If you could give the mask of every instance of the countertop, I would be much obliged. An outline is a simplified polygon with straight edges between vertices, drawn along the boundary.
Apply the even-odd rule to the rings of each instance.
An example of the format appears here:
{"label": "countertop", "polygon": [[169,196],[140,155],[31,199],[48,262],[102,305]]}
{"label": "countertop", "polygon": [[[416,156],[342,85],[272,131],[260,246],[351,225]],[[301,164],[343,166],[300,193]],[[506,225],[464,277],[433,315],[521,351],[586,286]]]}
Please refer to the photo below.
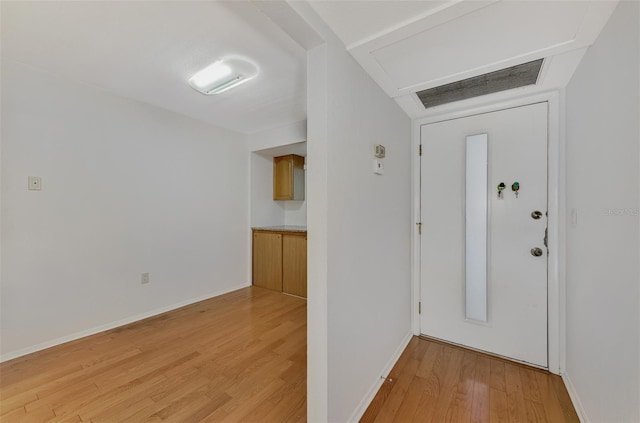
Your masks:
{"label": "countertop", "polygon": [[258,230],[272,231],[289,232],[307,232],[307,226],[283,225],[278,226],[268,226],[254,227],[251,229]]}

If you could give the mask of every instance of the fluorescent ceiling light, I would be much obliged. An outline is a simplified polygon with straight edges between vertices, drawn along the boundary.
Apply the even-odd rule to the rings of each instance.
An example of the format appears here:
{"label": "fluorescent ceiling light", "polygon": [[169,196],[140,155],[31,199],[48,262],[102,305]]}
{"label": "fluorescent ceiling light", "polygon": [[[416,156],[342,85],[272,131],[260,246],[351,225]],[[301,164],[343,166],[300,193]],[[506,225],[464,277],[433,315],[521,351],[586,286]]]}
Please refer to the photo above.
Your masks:
{"label": "fluorescent ceiling light", "polygon": [[232,69],[227,65],[220,61],[217,61],[198,72],[190,79],[190,83],[201,89],[215,83],[228,76],[232,73]]}
{"label": "fluorescent ceiling light", "polygon": [[250,80],[256,76],[258,72],[257,67],[253,64],[246,60],[238,58],[220,59],[219,60],[201,70],[192,76],[189,80],[190,86],[200,92],[207,95],[219,94]]}

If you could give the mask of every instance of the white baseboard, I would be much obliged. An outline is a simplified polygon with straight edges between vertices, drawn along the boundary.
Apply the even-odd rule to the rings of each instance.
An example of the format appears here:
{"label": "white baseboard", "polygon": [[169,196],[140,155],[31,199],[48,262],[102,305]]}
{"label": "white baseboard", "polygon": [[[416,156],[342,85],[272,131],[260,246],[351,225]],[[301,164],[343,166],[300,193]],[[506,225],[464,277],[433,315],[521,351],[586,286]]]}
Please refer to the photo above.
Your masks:
{"label": "white baseboard", "polygon": [[348,420],[348,422],[358,422],[364,414],[380,388],[384,381],[383,377],[386,377],[391,371],[412,338],[413,336],[412,331],[409,331],[400,344],[386,365],[381,371],[380,375],[366,394],[352,415]]}
{"label": "white baseboard", "polygon": [[586,413],[575,388],[568,374],[564,372],[561,376],[571,400],[579,419],[581,423],[589,423]]}
{"label": "white baseboard", "polygon": [[250,286],[250,284],[245,284],[233,287],[176,303],[116,321],[95,327],[52,340],[48,341],[12,352],[0,355],[0,363],[55,346],[112,329],[121,326],[161,314],[182,307],[205,300]]}

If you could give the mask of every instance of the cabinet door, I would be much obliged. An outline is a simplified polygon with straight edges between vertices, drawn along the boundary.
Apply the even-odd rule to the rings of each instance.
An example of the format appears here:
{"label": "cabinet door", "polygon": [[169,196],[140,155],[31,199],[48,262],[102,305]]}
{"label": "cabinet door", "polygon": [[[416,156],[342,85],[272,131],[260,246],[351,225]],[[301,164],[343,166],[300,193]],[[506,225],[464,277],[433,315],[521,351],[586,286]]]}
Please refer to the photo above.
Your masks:
{"label": "cabinet door", "polygon": [[274,200],[289,200],[293,199],[294,190],[293,183],[293,157],[291,155],[287,156],[275,157],[273,169],[274,175],[274,186],[273,188]]}
{"label": "cabinet door", "polygon": [[307,298],[307,243],[306,236],[298,235],[283,235],[283,292]]}
{"label": "cabinet door", "polygon": [[253,285],[282,292],[282,235],[273,233],[254,232],[253,239]]}

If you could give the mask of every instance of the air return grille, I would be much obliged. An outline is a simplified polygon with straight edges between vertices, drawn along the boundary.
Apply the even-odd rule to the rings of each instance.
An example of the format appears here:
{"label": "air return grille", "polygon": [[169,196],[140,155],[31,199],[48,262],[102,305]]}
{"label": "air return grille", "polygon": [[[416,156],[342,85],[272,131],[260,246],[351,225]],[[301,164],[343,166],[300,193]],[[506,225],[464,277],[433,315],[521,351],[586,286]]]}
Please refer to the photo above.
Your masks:
{"label": "air return grille", "polygon": [[516,88],[535,84],[543,64],[543,58],[535,61],[522,64],[485,74],[463,80],[417,92],[418,96],[425,108],[428,108],[448,103],[467,99]]}

